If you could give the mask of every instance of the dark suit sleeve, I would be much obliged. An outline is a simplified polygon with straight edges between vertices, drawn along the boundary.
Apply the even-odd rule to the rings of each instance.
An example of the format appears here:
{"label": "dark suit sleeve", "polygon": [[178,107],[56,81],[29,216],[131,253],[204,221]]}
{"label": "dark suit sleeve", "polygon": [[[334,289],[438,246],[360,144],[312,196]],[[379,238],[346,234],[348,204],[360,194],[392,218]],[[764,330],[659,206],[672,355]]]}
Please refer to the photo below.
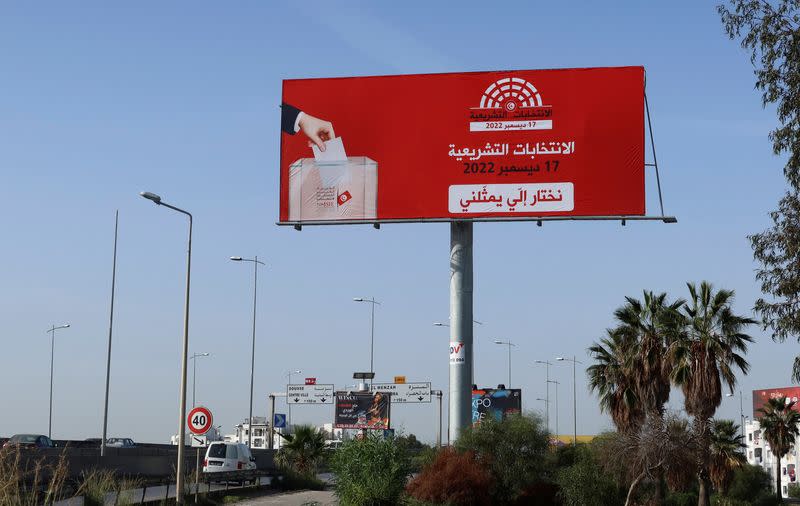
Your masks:
{"label": "dark suit sleeve", "polygon": [[291,135],[295,134],[294,125],[298,115],[301,111],[297,108],[287,103],[281,103],[281,130]]}

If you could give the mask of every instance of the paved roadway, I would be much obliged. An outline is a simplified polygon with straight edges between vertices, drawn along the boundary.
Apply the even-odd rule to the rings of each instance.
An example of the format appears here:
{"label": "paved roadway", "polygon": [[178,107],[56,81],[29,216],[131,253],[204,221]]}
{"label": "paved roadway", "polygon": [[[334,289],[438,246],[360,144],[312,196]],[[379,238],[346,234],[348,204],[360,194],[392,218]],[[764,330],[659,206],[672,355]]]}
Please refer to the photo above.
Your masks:
{"label": "paved roadway", "polygon": [[[133,502],[137,504],[141,501],[143,492],[145,501],[156,501],[168,497],[172,498],[176,497],[174,484],[168,486],[166,485],[143,488],[139,488],[128,491]],[[201,493],[207,492],[210,486],[210,491],[220,491],[226,489],[226,484],[213,483],[209,485],[201,483],[199,489]],[[55,505],[60,506],[83,506],[83,498],[76,497],[69,499],[56,502]],[[106,495],[106,504],[114,505],[115,497],[115,493],[110,493]],[[266,486],[270,484],[271,477],[260,477],[260,484]],[[234,490],[240,488],[240,485],[230,484],[227,489]],[[193,482],[190,486],[192,494],[195,492],[195,486]]]}

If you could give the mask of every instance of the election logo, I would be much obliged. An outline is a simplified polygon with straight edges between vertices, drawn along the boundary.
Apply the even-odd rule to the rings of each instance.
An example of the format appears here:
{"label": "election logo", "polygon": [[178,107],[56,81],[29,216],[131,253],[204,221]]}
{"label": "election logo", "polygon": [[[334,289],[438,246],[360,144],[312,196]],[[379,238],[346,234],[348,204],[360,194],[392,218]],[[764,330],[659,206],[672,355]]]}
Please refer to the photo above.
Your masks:
{"label": "election logo", "polygon": [[523,79],[515,77],[506,77],[491,83],[485,90],[480,99],[479,106],[470,108],[469,118],[470,132],[496,131],[552,130],[553,126],[552,106],[544,104],[541,94],[533,84]]}

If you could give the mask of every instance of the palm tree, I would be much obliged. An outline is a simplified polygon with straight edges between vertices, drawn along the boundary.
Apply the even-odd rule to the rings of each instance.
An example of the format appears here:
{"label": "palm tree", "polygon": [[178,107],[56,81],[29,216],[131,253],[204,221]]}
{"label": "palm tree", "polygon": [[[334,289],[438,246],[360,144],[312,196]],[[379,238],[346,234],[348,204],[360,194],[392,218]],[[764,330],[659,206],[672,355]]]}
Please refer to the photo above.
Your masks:
{"label": "palm tree", "polygon": [[311,425],[300,425],[295,427],[292,435],[288,436],[289,441],[285,442],[278,453],[277,458],[280,465],[291,468],[300,474],[307,475],[315,474],[319,463],[325,455],[325,435],[321,432]]}
{"label": "palm tree", "polygon": [[776,459],[776,488],[778,500],[782,500],[781,477],[781,458],[786,455],[794,444],[799,433],[798,424],[800,424],[800,413],[794,410],[795,402],[790,402],[784,397],[770,398],[765,405],[757,411],[762,415],[758,418],[765,439],[769,444],[772,452]]}
{"label": "palm tree", "polygon": [[[614,316],[619,324],[616,331],[627,337],[632,346],[628,353],[632,368],[637,372],[633,375],[634,385],[638,399],[656,433],[663,433],[665,429],[663,421],[664,413],[664,406],[669,399],[671,384],[670,379],[671,363],[667,348],[676,338],[681,328],[679,311],[686,301],[680,299],[671,304],[666,303],[667,293],[655,294],[651,291],[643,291],[643,301],[630,297],[626,297],[626,304],[614,311]],[[656,505],[662,504],[664,495],[664,473],[662,467],[656,470],[656,484],[654,501]]]}
{"label": "palm tree", "polygon": [[742,451],[744,447],[743,438],[739,433],[740,427],[731,420],[714,420],[712,426],[709,471],[710,479],[716,490],[725,495],[733,477],[733,470],[746,464],[746,457]]}
{"label": "palm tree", "polygon": [[620,432],[629,432],[637,430],[644,421],[645,415],[635,390],[635,371],[631,371],[629,353],[633,346],[631,338],[620,332],[608,329],[607,336],[598,343],[594,343],[588,350],[596,363],[587,368],[590,389],[599,393],[601,410],[610,414],[613,422]]}
{"label": "palm tree", "polygon": [[615,311],[614,315],[619,324],[617,330],[626,336],[633,344],[635,349],[631,349],[633,364],[638,372],[633,378],[639,399],[648,415],[654,418],[662,419],[665,405],[669,398],[671,364],[667,350],[670,343],[674,340],[680,329],[680,319],[679,310],[686,302],[680,299],[671,304],[666,303],[667,293],[655,294],[651,291],[644,291],[644,302],[626,296],[626,304]]}
{"label": "palm tree", "polygon": [[749,318],[735,314],[731,307],[734,296],[734,291],[722,289],[715,292],[711,284],[705,281],[698,287],[691,283],[687,283],[691,299],[684,305],[685,331],[670,345],[673,364],[672,381],[681,386],[684,394],[686,412],[694,417],[693,429],[699,445],[698,462],[699,499],[698,506],[708,506],[710,501],[709,472],[708,468],[710,456],[710,421],[721,402],[723,381],[732,392],[736,384],[735,368],[747,374],[749,365],[743,356],[753,338],[743,332],[746,327],[757,322]]}

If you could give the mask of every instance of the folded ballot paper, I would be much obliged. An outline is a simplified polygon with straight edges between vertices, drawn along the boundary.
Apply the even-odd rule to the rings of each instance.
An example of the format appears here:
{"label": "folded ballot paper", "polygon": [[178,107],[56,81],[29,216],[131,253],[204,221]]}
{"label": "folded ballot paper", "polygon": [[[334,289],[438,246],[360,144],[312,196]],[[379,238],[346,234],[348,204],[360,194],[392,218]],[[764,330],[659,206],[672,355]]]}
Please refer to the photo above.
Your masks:
{"label": "folded ballot paper", "polygon": [[341,137],[325,142],[326,151],[321,151],[315,146],[311,147],[315,158],[301,158],[291,164],[289,170],[289,221],[373,220],[377,218],[377,162],[363,156],[347,157]]}

